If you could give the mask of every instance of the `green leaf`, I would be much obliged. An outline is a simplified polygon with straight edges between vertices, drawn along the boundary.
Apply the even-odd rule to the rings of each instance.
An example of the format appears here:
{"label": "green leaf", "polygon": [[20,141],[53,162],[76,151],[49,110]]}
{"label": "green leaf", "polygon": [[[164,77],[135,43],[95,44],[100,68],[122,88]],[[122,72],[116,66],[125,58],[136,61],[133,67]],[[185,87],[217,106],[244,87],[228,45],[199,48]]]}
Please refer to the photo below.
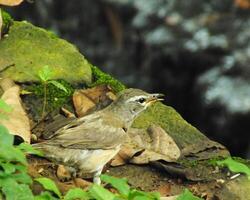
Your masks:
{"label": "green leaf", "polygon": [[14,136],[10,134],[7,128],[2,125],[0,125],[0,145],[7,145],[12,146],[14,141]]}
{"label": "green leaf", "polygon": [[132,199],[134,200],[151,200],[153,199],[146,196],[137,196]]}
{"label": "green leaf", "polygon": [[32,180],[30,176],[26,173],[16,173],[18,174],[14,174],[10,177],[12,178],[18,182],[20,183],[27,184],[31,184],[32,182]]}
{"label": "green leaf", "polygon": [[38,150],[33,148],[32,145],[31,145],[27,143],[22,143],[16,147],[25,153],[34,154],[34,155],[43,156],[43,153]]}
{"label": "green leaf", "polygon": [[[159,200],[160,198],[160,194],[157,192],[147,192],[139,191],[135,189],[133,189],[132,191],[131,189],[128,199],[133,199],[133,200],[135,199],[140,200],[138,199],[153,200]],[[143,197],[145,198],[142,198]]]}
{"label": "green leaf", "polygon": [[2,191],[6,198],[6,200],[16,200],[14,199],[21,200],[33,200],[34,198],[32,193],[28,185],[22,184],[17,184],[14,179],[8,178],[10,179],[5,179],[2,184]]}
{"label": "green leaf", "polygon": [[61,198],[62,196],[58,188],[54,182],[51,179],[43,177],[41,178],[36,178],[35,181],[39,182],[45,189],[53,192],[59,197]]}
{"label": "green leaf", "polygon": [[64,198],[64,200],[74,200],[76,199],[81,200],[85,200],[89,199],[89,197],[88,193],[79,188],[72,188],[74,189],[70,189],[67,193]]}
{"label": "green leaf", "polygon": [[53,74],[53,72],[51,68],[47,65],[45,65],[45,67],[44,65],[40,71],[39,69],[38,76],[41,80],[42,82],[46,82],[50,79],[52,78]]}
{"label": "green leaf", "polygon": [[15,165],[11,163],[1,163],[0,161],[0,165],[3,169],[6,174],[11,174],[15,172],[16,170]]}
{"label": "green leaf", "polygon": [[59,89],[63,90],[65,93],[68,93],[68,91],[66,87],[62,84],[59,82],[54,80],[50,80],[48,83],[52,84]]}
{"label": "green leaf", "polygon": [[0,111],[9,112],[10,112],[14,109],[9,105],[2,99],[0,99]]}
{"label": "green leaf", "polygon": [[46,191],[44,192],[43,192],[39,195],[35,196],[35,199],[33,200],[58,200],[58,198],[53,197],[50,192]]}
{"label": "green leaf", "polygon": [[240,162],[234,160],[230,157],[226,158],[225,160],[219,161],[216,162],[218,166],[225,166],[229,168],[229,170],[235,173],[243,173],[247,175],[248,179],[250,179],[250,168],[246,165]]}
{"label": "green leaf", "polygon": [[195,196],[187,189],[185,189],[183,193],[178,196],[176,200],[203,200],[200,198]]}
{"label": "green leaf", "polygon": [[27,165],[27,161],[25,155],[18,149],[12,146],[0,145],[0,158],[1,158],[7,161],[14,161],[19,162],[24,165]]}
{"label": "green leaf", "polygon": [[130,188],[128,184],[127,185],[127,180],[123,178],[116,178],[111,176],[105,175],[101,175],[101,180],[112,185],[114,188],[118,190],[120,194],[125,195],[127,197],[129,194]]}
{"label": "green leaf", "polygon": [[101,186],[99,185],[94,184],[89,190],[89,193],[92,195],[90,196],[97,200],[114,200],[115,196],[115,195]]}

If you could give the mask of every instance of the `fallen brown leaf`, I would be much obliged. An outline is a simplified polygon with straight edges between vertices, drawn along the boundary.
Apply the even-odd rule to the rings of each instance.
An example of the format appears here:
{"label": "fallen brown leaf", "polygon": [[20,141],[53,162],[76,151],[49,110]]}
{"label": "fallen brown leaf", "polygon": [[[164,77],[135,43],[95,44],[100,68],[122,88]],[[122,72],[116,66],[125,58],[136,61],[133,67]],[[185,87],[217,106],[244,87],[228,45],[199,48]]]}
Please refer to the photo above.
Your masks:
{"label": "fallen brown leaf", "polygon": [[57,172],[56,171],[57,177],[59,180],[64,180],[62,181],[66,180],[69,180],[71,177],[71,175],[69,171],[62,165],[58,165]]}
{"label": "fallen brown leaf", "polygon": [[88,89],[80,90],[76,90],[74,94],[73,95],[73,101],[76,113],[78,117],[81,117],[93,111],[102,109],[103,108],[112,102],[116,97],[115,95],[109,87],[105,85],[101,85]]}
{"label": "fallen brown leaf", "polygon": [[20,4],[20,3],[24,1],[22,0],[0,0],[0,5],[11,6],[16,6]]}
{"label": "fallen brown leaf", "polygon": [[22,139],[28,143],[30,143],[31,133],[31,129],[28,117],[22,105],[22,102],[20,96],[20,87],[13,82],[12,80],[8,79],[3,79],[0,84],[4,91],[4,92],[1,98],[3,100],[9,105],[12,107],[12,111],[6,114],[8,118],[9,119],[0,119],[0,124],[4,125],[10,132],[11,134],[20,136]]}
{"label": "fallen brown leaf", "polygon": [[153,161],[162,160],[169,162],[173,162],[177,160],[180,156],[180,150],[174,141],[161,127],[155,125],[151,125],[148,130],[138,129],[131,129],[129,132],[129,137],[127,142],[122,147],[119,153],[111,163],[112,166],[116,166],[124,164],[129,161],[130,163],[139,164],[146,164]]}

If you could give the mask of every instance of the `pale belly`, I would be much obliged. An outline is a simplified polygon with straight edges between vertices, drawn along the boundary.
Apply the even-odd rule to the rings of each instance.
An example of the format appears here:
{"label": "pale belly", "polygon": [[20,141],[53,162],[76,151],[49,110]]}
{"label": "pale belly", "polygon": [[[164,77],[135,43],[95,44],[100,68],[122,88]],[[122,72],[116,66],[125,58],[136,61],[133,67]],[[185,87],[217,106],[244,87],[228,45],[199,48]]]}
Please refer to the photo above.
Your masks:
{"label": "pale belly", "polygon": [[116,149],[100,150],[102,149],[95,150],[91,150],[69,149],[65,149],[60,147],[50,146],[50,148],[46,149],[43,148],[44,154],[45,152],[45,157],[67,166],[75,168],[75,169],[81,173],[93,173],[103,168],[105,164],[106,164],[118,153],[120,149],[120,145],[115,148]]}

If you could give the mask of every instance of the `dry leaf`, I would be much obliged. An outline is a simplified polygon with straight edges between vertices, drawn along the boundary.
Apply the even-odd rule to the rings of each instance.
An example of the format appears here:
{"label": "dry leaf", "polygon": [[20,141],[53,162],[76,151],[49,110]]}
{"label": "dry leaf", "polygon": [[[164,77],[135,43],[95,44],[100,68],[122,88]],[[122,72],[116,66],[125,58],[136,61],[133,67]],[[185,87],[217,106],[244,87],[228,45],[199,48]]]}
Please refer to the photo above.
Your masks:
{"label": "dry leaf", "polygon": [[30,143],[31,134],[29,120],[25,111],[22,106],[20,95],[20,90],[19,86],[15,84],[12,80],[8,79],[3,79],[0,84],[4,91],[4,92],[1,98],[3,100],[9,105],[12,107],[12,111],[6,114],[8,118],[9,119],[0,119],[0,124],[4,125],[9,130],[11,134],[17,135],[24,139],[26,142]]}
{"label": "dry leaf", "polygon": [[130,162],[138,164],[145,164],[152,161],[163,160],[170,162],[177,161],[181,154],[180,150],[173,139],[160,127],[158,126],[153,125],[148,128],[147,132],[150,140],[150,142],[148,145],[144,137],[139,139],[138,136],[134,137],[135,142],[137,142],[139,148],[138,152],[142,152],[137,156],[136,154],[130,161]]}
{"label": "dry leaf", "polygon": [[164,160],[168,162],[172,162],[177,161],[180,156],[180,150],[174,141],[162,128],[158,126],[153,125],[148,128],[148,131],[141,129],[131,129],[128,134],[129,134],[129,139],[126,143],[122,148],[111,164],[113,166],[121,165],[125,163],[129,160],[129,162],[136,164],[146,164],[150,162],[160,160]]}
{"label": "dry leaf", "polygon": [[105,85],[101,85],[89,89],[81,90],[76,90],[73,96],[73,101],[76,113],[78,117],[81,117],[86,115],[93,111],[101,109],[111,103],[116,97],[115,95],[109,87]]}
{"label": "dry leaf", "polygon": [[131,145],[126,144],[124,145],[123,145],[121,149],[117,155],[115,156],[111,162],[111,165],[114,166],[118,166],[123,165],[129,162],[129,161],[133,156],[137,152],[135,148],[134,150]]}
{"label": "dry leaf", "polygon": [[11,6],[16,6],[20,4],[23,0],[0,0],[0,5]]}
{"label": "dry leaf", "polygon": [[71,177],[71,175],[69,171],[62,165],[58,165],[57,172],[56,173],[59,180],[69,180]]}
{"label": "dry leaf", "polygon": [[234,1],[236,5],[237,6],[243,9],[250,9],[250,1],[248,0],[234,0]]}

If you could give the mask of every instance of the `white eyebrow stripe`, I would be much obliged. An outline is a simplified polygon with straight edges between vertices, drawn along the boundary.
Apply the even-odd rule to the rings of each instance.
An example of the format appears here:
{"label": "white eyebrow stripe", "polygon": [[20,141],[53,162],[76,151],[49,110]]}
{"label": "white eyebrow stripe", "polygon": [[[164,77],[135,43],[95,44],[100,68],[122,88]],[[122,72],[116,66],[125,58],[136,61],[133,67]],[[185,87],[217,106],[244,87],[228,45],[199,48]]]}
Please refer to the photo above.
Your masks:
{"label": "white eyebrow stripe", "polygon": [[137,100],[141,98],[145,98],[146,100],[147,96],[143,95],[139,95],[141,96],[136,96],[132,97],[126,101],[126,103]]}

